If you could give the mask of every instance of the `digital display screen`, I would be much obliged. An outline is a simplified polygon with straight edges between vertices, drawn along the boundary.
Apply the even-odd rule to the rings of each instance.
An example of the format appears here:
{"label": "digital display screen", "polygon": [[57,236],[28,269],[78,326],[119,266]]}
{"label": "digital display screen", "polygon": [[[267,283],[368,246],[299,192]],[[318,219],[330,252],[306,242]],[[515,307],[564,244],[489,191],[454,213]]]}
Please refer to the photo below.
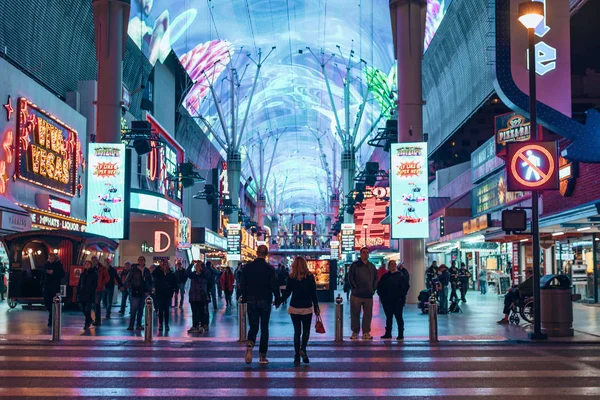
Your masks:
{"label": "digital display screen", "polygon": [[309,270],[315,278],[317,290],[329,290],[330,286],[330,260],[307,260],[307,265]]}
{"label": "digital display screen", "polygon": [[128,212],[125,208],[126,202],[125,196],[127,195],[125,183],[126,177],[126,165],[125,144],[90,143],[88,154],[87,183],[87,232],[104,236],[113,239],[121,239],[125,237],[125,218],[129,217]]}
{"label": "digital display screen", "polygon": [[391,158],[390,170],[391,202],[391,231],[393,239],[419,238],[429,238],[429,216],[427,143],[423,142],[392,144],[390,152]]}
{"label": "digital display screen", "polygon": [[[243,0],[132,0],[128,33],[153,65],[158,61],[164,61],[172,49],[193,82],[182,103],[192,117],[203,116],[214,131],[210,132],[199,118],[194,118],[217,149],[226,142],[210,87],[213,85],[225,121],[231,121],[230,98],[229,68],[235,68],[239,82],[235,87],[238,104],[237,131],[240,132],[247,108],[249,115],[241,141],[242,176],[251,176],[250,166],[244,159],[257,157],[258,151],[250,139],[258,132],[285,132],[279,139],[272,170],[273,179],[268,181],[266,191],[282,191],[289,209],[312,211],[320,206],[319,188],[328,187],[330,178],[320,163],[320,151],[331,161],[334,157],[333,145],[319,148],[315,142],[315,133],[326,134],[330,143],[341,143],[341,132],[344,128],[344,91],[343,76],[352,51],[351,83],[349,92],[351,113],[350,129],[354,130],[357,113],[361,108],[362,122],[356,125],[356,143],[385,124],[396,102],[396,65],[388,0],[294,0],[247,1]],[[428,0],[424,41],[425,49],[429,46],[450,5],[452,0]],[[258,84],[253,88],[260,48],[263,58],[275,47],[260,70]],[[331,89],[331,98],[324,79],[320,57],[329,58],[333,53],[335,57],[324,66]],[[357,159],[368,159],[373,149],[365,143],[357,151]],[[263,140],[266,145],[265,154],[270,154],[276,140]],[[255,193],[255,184],[249,184],[248,193]],[[341,121],[339,130],[335,118],[336,113]]]}

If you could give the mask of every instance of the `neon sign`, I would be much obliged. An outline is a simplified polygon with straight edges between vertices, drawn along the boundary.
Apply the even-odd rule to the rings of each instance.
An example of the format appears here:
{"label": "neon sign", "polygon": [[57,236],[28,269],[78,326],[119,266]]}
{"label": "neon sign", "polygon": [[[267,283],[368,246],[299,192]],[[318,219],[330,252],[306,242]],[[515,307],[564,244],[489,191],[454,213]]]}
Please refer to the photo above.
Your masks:
{"label": "neon sign", "polygon": [[5,110],[6,108],[7,116],[7,121],[10,121],[13,113],[14,113],[14,109],[12,105],[12,100],[11,96],[8,96],[8,98],[7,102],[4,106]]}
{"label": "neon sign", "polygon": [[82,158],[80,154],[81,145],[76,131],[53,116],[42,110],[25,98],[20,98],[18,105],[18,131],[19,141],[17,158],[18,164],[16,169],[17,177],[24,180],[73,197],[76,192],[77,169],[82,162]]}
{"label": "neon sign", "polygon": [[[543,41],[541,41],[535,44],[536,62],[535,70],[538,75],[542,76],[556,69],[557,54],[557,50]],[[544,4],[544,16],[543,20],[535,29],[535,35],[542,38],[552,29],[547,24],[547,0],[533,0]],[[528,49],[527,52],[527,60],[529,60],[528,55]],[[529,65],[527,65],[527,69],[529,69]]]}
{"label": "neon sign", "polygon": [[508,176],[507,182],[509,191],[534,190],[554,190],[558,189],[558,168],[557,147],[556,142],[535,142],[537,143],[517,144],[509,144],[508,149],[508,157],[509,161]]}

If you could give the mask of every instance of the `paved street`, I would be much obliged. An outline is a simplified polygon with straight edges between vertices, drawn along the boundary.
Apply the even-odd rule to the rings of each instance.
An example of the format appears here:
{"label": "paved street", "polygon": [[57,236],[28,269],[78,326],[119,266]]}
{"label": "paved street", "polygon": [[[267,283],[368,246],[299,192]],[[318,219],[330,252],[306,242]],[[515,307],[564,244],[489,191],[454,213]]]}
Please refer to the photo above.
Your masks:
{"label": "paved street", "polygon": [[[529,325],[522,321],[521,326],[509,325],[499,325],[495,322],[502,317],[502,298],[492,293],[483,296],[474,291],[467,294],[468,302],[461,305],[463,313],[439,315],[439,334],[442,340],[526,340]],[[218,312],[211,309],[210,332],[192,337],[186,333],[192,321],[189,303],[185,302],[183,310],[171,309],[171,331],[167,334],[155,335],[155,340],[176,341],[218,340],[227,342],[238,338],[237,306],[225,309],[224,301],[220,299]],[[143,340],[143,332],[130,332],[126,330],[129,318],[127,309],[125,317],[118,314],[118,307],[113,307],[112,318],[104,321],[101,327],[93,328],[87,332],[83,332],[83,317],[80,312],[66,310],[63,314],[63,324],[62,335],[65,340],[95,340],[100,338],[110,340]],[[36,310],[25,310],[20,307],[9,309],[4,301],[0,305],[0,338],[10,340],[48,340],[52,330],[46,326],[47,313],[40,308]],[[600,308],[574,303],[574,316],[575,338],[554,339],[560,341],[596,341],[600,344]],[[407,305],[404,312],[406,327],[405,336],[408,341],[423,341],[428,339],[428,317],[420,312],[416,305]],[[271,337],[283,340],[290,339],[292,332],[292,326],[285,306],[277,310],[273,309],[271,320]],[[324,302],[321,307],[327,333],[323,335],[312,334],[315,340],[331,341],[334,337],[334,304]],[[373,324],[373,335],[377,340],[384,330],[384,314],[375,296]],[[344,333],[347,338],[350,334],[349,305],[344,298]]]}
{"label": "paved street", "polygon": [[45,312],[37,310],[8,309],[4,303],[0,309],[0,397],[9,398],[146,398],[265,398],[269,397],[340,398],[507,398],[522,397],[548,399],[600,398],[600,337],[596,336],[599,308],[575,304],[575,317],[590,334],[578,329],[574,338],[544,343],[530,343],[526,340],[527,326],[499,326],[495,322],[499,317],[500,298],[490,294],[482,296],[475,292],[468,295],[463,313],[439,317],[442,343],[431,347],[427,342],[427,318],[412,305],[406,308],[406,339],[404,343],[377,339],[383,330],[382,312],[376,301],[373,326],[374,342],[349,342],[348,310],[345,306],[345,342],[340,345],[333,343],[333,309],[331,304],[321,305],[328,334],[322,335],[312,334],[308,352],[311,360],[309,365],[293,366],[292,327],[285,309],[273,310],[269,366],[258,365],[256,351],[254,363],[248,367],[243,361],[243,344],[237,343],[237,312],[235,307],[212,312],[211,329],[207,334],[192,337],[186,333],[190,317],[187,304],[183,311],[172,310],[172,329],[168,336],[156,335],[152,344],[143,344],[143,332],[126,332],[127,319],[117,314],[86,334],[81,330],[82,318],[78,312],[65,312],[62,343],[49,343],[50,329],[45,326]]}
{"label": "paved street", "polygon": [[293,351],[288,343],[278,342],[272,345],[269,354],[270,364],[265,366],[255,362],[248,366],[242,360],[243,346],[235,343],[163,343],[147,346],[132,342],[85,344],[81,342],[67,342],[57,346],[46,344],[0,345],[0,398],[95,398],[112,399],[128,397],[145,398],[227,398],[231,399],[281,397],[320,398],[415,398],[506,398],[559,399],[600,398],[600,345],[543,344],[478,344],[468,343],[433,346],[412,343],[402,344],[375,342],[346,343],[342,346],[321,342],[309,346],[310,365],[294,366],[292,362]]}

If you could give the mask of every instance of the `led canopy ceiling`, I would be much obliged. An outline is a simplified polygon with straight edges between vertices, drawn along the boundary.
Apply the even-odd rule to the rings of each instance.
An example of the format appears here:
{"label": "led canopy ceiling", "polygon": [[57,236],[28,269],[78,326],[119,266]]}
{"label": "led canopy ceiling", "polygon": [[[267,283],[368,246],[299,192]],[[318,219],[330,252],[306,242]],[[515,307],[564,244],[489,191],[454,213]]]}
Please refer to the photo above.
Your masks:
{"label": "led canopy ceiling", "polygon": [[[268,159],[263,162],[269,164],[273,146],[277,146],[265,192],[272,211],[316,212],[324,210],[330,195],[339,187],[342,140],[336,121],[345,129],[344,84],[347,77],[346,65],[351,64],[349,93],[350,129],[354,131],[355,120],[361,115],[361,123],[356,129],[357,159],[359,166],[368,161],[371,150],[362,139],[376,131],[373,126],[383,126],[393,109],[396,82],[388,0],[132,0],[129,34],[152,63],[163,61],[172,49],[179,58],[192,80],[184,105],[193,116],[202,116],[212,127],[215,135],[208,135],[225,156],[223,129],[218,114],[219,107],[226,122],[231,124],[230,94],[233,86],[238,130],[251,99],[246,127],[240,141],[243,160],[251,156],[256,167],[261,142]],[[429,0],[425,44],[429,44],[447,9],[450,0]],[[261,49],[263,57],[275,48],[261,68],[253,95],[252,90]],[[243,163],[243,175],[249,177],[253,173],[246,159]],[[230,68],[235,68],[234,85],[230,81]],[[324,73],[329,80],[331,95],[327,88]],[[206,124],[197,119],[200,126],[206,131]],[[210,86],[214,88],[215,96],[211,95]]]}

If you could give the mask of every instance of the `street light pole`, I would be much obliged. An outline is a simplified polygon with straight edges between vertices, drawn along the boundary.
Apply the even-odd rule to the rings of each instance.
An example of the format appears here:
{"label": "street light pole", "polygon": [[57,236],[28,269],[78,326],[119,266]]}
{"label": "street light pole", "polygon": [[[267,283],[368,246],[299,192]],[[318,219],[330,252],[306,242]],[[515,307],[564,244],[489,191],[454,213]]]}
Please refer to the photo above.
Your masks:
{"label": "street light pole", "polygon": [[[519,21],[527,28],[528,36],[528,57],[530,110],[530,126],[533,142],[539,141],[537,125],[537,107],[536,74],[535,33],[536,27],[543,21],[544,15],[544,4],[540,2],[531,1],[527,1],[519,5]],[[534,313],[534,330],[529,334],[529,338],[533,340],[547,339],[547,336],[541,332],[540,281],[541,276],[540,263],[539,211],[539,190],[532,190],[532,214],[531,223],[533,258],[533,279]]]}

